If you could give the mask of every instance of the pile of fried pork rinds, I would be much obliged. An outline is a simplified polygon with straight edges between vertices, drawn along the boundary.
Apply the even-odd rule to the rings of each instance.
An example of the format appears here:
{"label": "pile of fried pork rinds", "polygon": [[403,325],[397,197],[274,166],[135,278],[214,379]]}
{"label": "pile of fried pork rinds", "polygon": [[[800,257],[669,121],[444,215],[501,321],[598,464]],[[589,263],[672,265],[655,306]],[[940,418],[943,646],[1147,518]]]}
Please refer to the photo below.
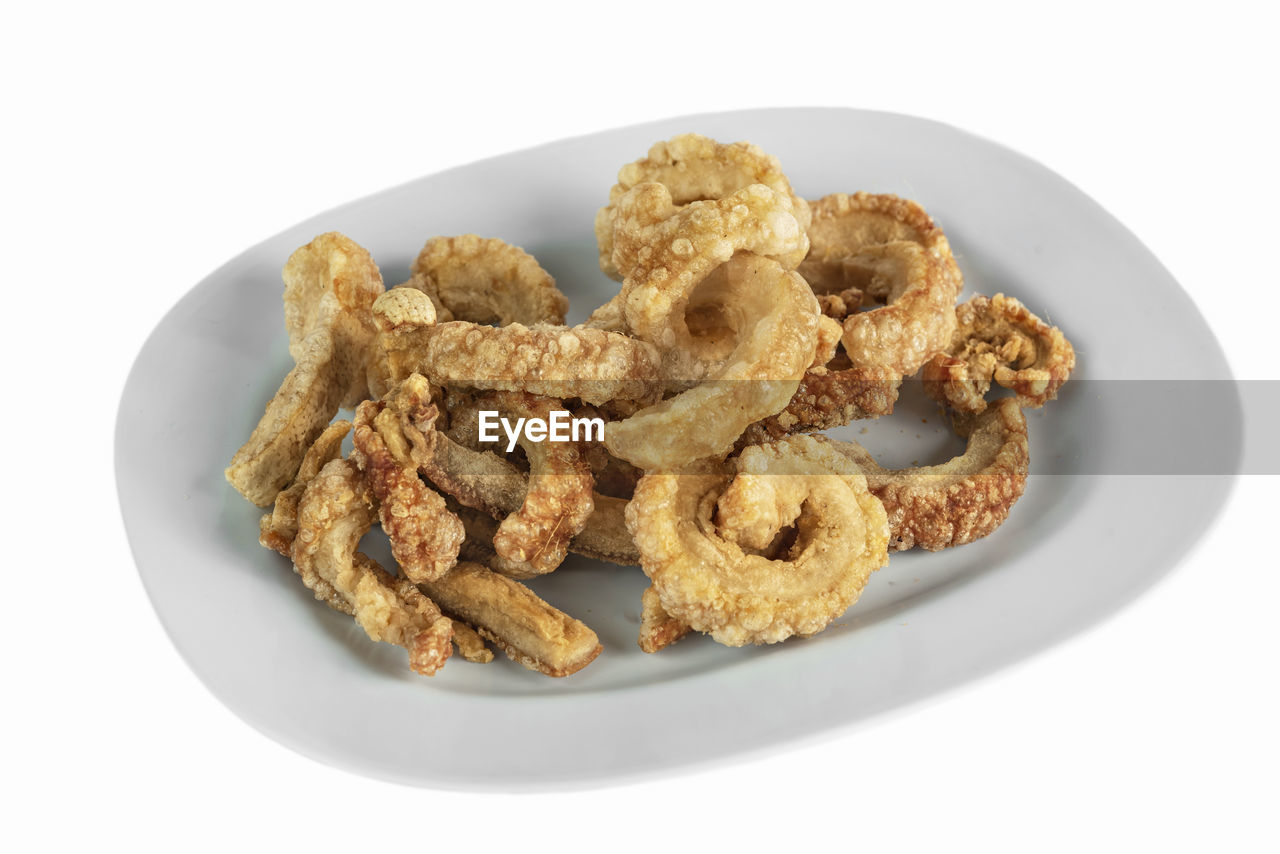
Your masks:
{"label": "pile of fried pork rinds", "polygon": [[[1025,487],[1030,455],[1023,409],[1052,400],[1075,366],[1072,345],[1013,298],[977,296],[957,306],[964,282],[945,235],[918,204],[891,195],[835,194],[810,203],[795,195],[776,158],[747,143],[722,144],[690,133],[653,146],[645,158],[624,166],[595,222],[601,268],[622,287],[581,326],[565,326],[568,301],[533,257],[513,245],[472,235],[432,238],[417,257],[410,280],[388,291],[370,254],[340,233],[325,234],[297,250],[284,266],[286,327],[295,364],[225,475],[244,496],[264,508],[259,541],[286,556],[315,596],[354,618],[371,638],[405,647],[413,670],[432,676],[456,648],[468,661],[491,661],[487,640],[527,667],[555,677],[576,672],[601,652],[595,632],[536,596],[522,581],[555,570],[570,552],[642,568],[651,581],[641,604],[640,647],[655,652],[693,629],[730,646],[818,633],[850,606],[892,549],[944,549],[985,537],[1002,523]],[[917,375],[968,444],[964,453],[938,466],[888,471],[856,443],[831,440],[819,431],[892,412],[903,380]],[[535,442],[523,433],[516,449],[480,441],[479,412],[532,420],[561,411],[605,421],[603,441]],[[386,532],[398,569],[393,574],[357,549],[375,522]],[[1014,395],[987,399],[993,381]],[[333,421],[340,408],[354,409],[352,420]]]}

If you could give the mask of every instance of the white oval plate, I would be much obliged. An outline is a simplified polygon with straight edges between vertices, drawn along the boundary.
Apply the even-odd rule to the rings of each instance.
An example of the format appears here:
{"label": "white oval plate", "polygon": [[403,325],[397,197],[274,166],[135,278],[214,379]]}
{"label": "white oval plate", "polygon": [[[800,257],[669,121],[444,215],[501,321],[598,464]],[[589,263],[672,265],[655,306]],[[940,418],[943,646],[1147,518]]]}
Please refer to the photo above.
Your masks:
{"label": "white oval plate", "polygon": [[[426,177],[317,216],[246,251],[197,285],[172,309],[146,341],[125,387],[117,424],[116,467],[123,517],[145,588],[180,653],[215,695],[253,726],[308,756],[382,779],[454,788],[549,789],[636,777],[752,752],[826,732],[943,691],[1034,653],[1110,614],[1170,569],[1208,526],[1226,498],[1236,463],[1230,453],[1201,476],[1115,474],[1116,451],[1134,436],[1161,436],[1177,448],[1184,422],[1143,422],[1094,405],[1089,380],[1230,380],[1219,346],[1188,297],[1135,237],[1091,200],[1049,170],[1003,147],[944,125],[904,116],[840,109],[784,109],[691,116],[570,139]],[[257,511],[224,482],[222,469],[253,426],[290,364],[282,320],[280,268],[292,250],[323,231],[341,230],[372,251],[389,285],[401,281],[426,237],[471,232],[500,237],[533,252],[572,298],[572,319],[581,319],[617,287],[597,270],[591,220],[622,164],[643,155],[652,142],[686,131],[753,141],[780,158],[798,192],[808,198],[863,189],[915,197],[947,228],[971,292],[1008,292],[1063,328],[1078,348],[1080,367],[1059,401],[1030,416],[1034,476],[1007,524],[987,540],[939,554],[898,553],[845,616],[815,638],[763,648],[728,649],[696,636],[650,657],[635,646],[643,573],[575,559],[534,586],[543,596],[596,629],[606,650],[590,667],[564,680],[547,679],[504,660],[482,667],[456,659],[431,680],[410,673],[402,649],[368,641],[353,621],[316,602],[281,558],[257,545]],[[891,463],[938,455],[951,445],[928,410],[910,403],[873,429]],[[1232,391],[1206,430],[1238,448],[1239,408]]]}

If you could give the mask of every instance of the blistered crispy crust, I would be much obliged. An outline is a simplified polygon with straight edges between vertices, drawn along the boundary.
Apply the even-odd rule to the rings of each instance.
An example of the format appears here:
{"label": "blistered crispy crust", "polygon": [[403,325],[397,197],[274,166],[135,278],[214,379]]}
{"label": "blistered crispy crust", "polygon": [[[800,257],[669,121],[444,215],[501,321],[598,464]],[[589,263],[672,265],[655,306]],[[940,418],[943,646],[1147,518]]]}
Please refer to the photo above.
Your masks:
{"label": "blistered crispy crust", "polygon": [[325,429],[307,451],[292,484],[277,494],[272,511],[262,516],[260,520],[260,544],[287,557],[291,556],[292,546],[298,527],[298,504],[306,487],[325,464],[339,456],[342,442],[352,426],[350,422],[344,420],[335,422]]}
{"label": "blistered crispy crust", "polygon": [[673,617],[664,610],[659,597],[651,585],[642,595],[641,606],[641,621],[638,638],[639,647],[646,653],[654,653],[674,643],[690,631],[689,626],[684,622]]}
{"label": "blistered crispy crust", "polygon": [[358,623],[373,640],[396,644],[408,650],[411,668],[425,675],[433,675],[451,654],[452,626],[431,601],[400,582],[367,557],[355,551],[359,542],[375,520],[366,484],[357,466],[349,460],[333,460],[326,465],[305,489],[299,507],[299,529],[291,552],[297,570],[309,587],[318,577],[345,600]]}
{"label": "blistered crispy crust", "polygon": [[548,604],[523,585],[474,563],[464,561],[440,579],[419,585],[421,589],[444,609],[474,627],[481,636],[493,642],[518,664],[550,676],[561,677],[574,673],[592,661],[602,650],[595,633],[584,624]]}
{"label": "blistered crispy crust", "polygon": [[748,427],[738,441],[738,447],[775,440],[791,434],[824,430],[847,424],[854,420],[873,418],[892,413],[902,381],[901,377],[879,369],[831,368],[825,366],[808,370],[785,409]]}
{"label": "blistered crispy crust", "polygon": [[899,241],[863,249],[845,261],[846,267],[858,270],[865,291],[886,301],[884,306],[851,314],[844,321],[842,342],[853,367],[881,368],[903,376],[913,375],[930,356],[944,349],[951,340],[956,328],[955,303],[957,292],[954,281],[941,261],[917,244],[909,241]]}
{"label": "blistered crispy crust", "polygon": [[624,254],[621,271],[614,258],[614,213],[619,200],[637,184],[653,182],[665,185],[675,205],[681,206],[697,201],[721,199],[753,184],[765,185],[788,198],[802,231],[809,226],[810,215],[807,204],[794,193],[777,159],[756,146],[746,142],[723,144],[699,134],[682,134],[669,140],[654,143],[646,157],[622,167],[618,175],[618,182],[609,192],[609,204],[596,214],[595,230],[600,253],[600,266],[605,273],[621,282],[629,268]]}
{"label": "blistered crispy crust", "polygon": [[[351,359],[365,366],[371,361],[376,335],[370,312],[373,302],[384,290],[381,274],[368,251],[341,233],[331,232],[319,236],[293,253],[283,268],[285,325],[290,338],[290,352],[296,361],[300,361],[306,338],[317,327],[327,325],[334,329],[336,347],[349,353]],[[350,387],[344,391],[342,407],[351,407],[368,396],[366,378],[362,370],[352,376]]]}
{"label": "blistered crispy crust", "polygon": [[459,620],[455,619],[452,622],[454,632],[453,641],[455,646],[466,661],[477,663],[490,663],[494,658],[493,652],[486,645],[483,638],[471,627]]}
{"label": "blistered crispy crust", "polygon": [[[593,510],[593,477],[575,442],[530,442],[522,431],[518,441],[528,459],[530,468],[526,492],[521,506],[502,521],[492,542],[496,553],[507,560],[527,564],[532,575],[544,574],[557,568],[566,556],[570,539],[581,531]],[[491,395],[484,399],[506,418],[539,418],[549,422],[552,409],[563,409],[563,402],[528,394],[505,392]]]}
{"label": "blistered crispy crust", "polygon": [[554,278],[543,269],[532,255],[499,239],[468,234],[455,237],[435,237],[428,241],[413,263],[412,277],[404,286],[416,288],[431,297],[441,321],[460,320],[483,324],[496,323],[503,326],[513,323],[562,325],[568,306],[568,298],[556,287]]}
{"label": "blistered crispy crust", "polygon": [[999,294],[990,298],[978,294],[957,308],[958,328],[946,352],[936,355],[925,364],[922,375],[925,390],[934,399],[959,411],[976,413],[984,411],[987,405],[985,398],[993,378],[1001,386],[1016,391],[1019,406],[1037,408],[1055,398],[1059,389],[1068,379],[1075,363],[1074,348],[1058,328],[1046,324],[1016,299]]}
{"label": "blistered crispy crust", "polygon": [[846,260],[867,248],[904,240],[917,243],[942,263],[948,275],[952,277],[956,296],[962,289],[962,277],[944,233],[918,203],[889,194],[874,194],[860,192],[852,195],[837,193],[809,203],[812,219],[807,232],[811,244],[810,251],[798,270],[818,293],[838,293],[850,287],[859,288],[864,275],[857,267],[847,266]]}
{"label": "blistered crispy crust", "polygon": [[[448,571],[455,564],[464,536],[463,524],[446,508],[444,499],[419,478],[416,465],[410,457],[410,440],[404,435],[400,415],[381,401],[364,401],[357,410],[353,438],[355,451],[353,458],[364,472],[371,490],[377,501],[380,522],[390,541],[393,556],[404,574],[413,581],[433,579]],[[435,407],[426,400],[419,399],[406,403],[419,422],[435,419]]]}
{"label": "blistered crispy crust", "polygon": [[246,442],[236,453],[225,472],[226,479],[244,496],[258,506],[270,505],[279,491],[293,479],[307,450],[324,430],[336,412],[358,364],[336,347],[332,331],[325,326],[312,332],[303,344],[298,361],[267,405],[265,412]]}
{"label": "blistered crispy crust", "polygon": [[723,368],[706,382],[605,427],[605,444],[611,453],[645,470],[674,469],[701,458],[726,454],[749,424],[781,411],[793,397],[806,370],[817,353],[819,315],[815,297],[797,274],[783,270],[775,261],[750,254],[735,256],[725,264],[727,280],[740,283],[733,310],[742,318],[729,324],[739,330]]}
{"label": "blistered crispy crust", "polygon": [[[799,436],[747,449],[729,464],[704,463],[680,474],[647,473],[626,510],[627,523],[641,555],[641,563],[668,614],[730,646],[777,642],[793,635],[807,636],[819,631],[855,601],[873,570],[887,563],[888,525],[882,504],[867,491],[866,479],[848,460],[811,437]],[[787,541],[787,529],[795,527],[794,540]]]}
{"label": "blistered crispy crust", "polygon": [[539,325],[530,327],[517,323],[498,328],[463,322],[435,323],[435,310],[421,292],[397,287],[375,303],[374,310],[392,379],[399,380],[414,372],[421,372],[437,384],[489,390],[521,391],[561,398],[576,397],[590,403],[603,403],[615,398],[642,399],[657,391],[658,363],[654,349],[627,336],[596,329]]}
{"label": "blistered crispy crust", "polygon": [[941,465],[901,470],[883,470],[860,445],[850,442],[830,442],[865,472],[872,492],[882,501],[892,530],[891,549],[902,550],[917,547],[932,551],[965,544],[986,536],[1004,523],[1012,506],[1023,493],[1029,466],[1029,453],[1026,421],[1015,398],[998,399],[981,415],[957,418],[956,429],[968,442],[964,453]]}
{"label": "blistered crispy crust", "polygon": [[677,209],[665,187],[660,184],[642,184],[629,191],[619,202],[615,233],[617,256],[626,251],[634,255],[620,293],[623,315],[630,333],[666,351],[683,348],[693,343],[685,325],[685,311],[699,284],[736,253],[749,253],[773,259],[784,269],[792,269],[807,250],[807,239],[797,220],[789,198],[757,183],[719,200],[694,202]]}

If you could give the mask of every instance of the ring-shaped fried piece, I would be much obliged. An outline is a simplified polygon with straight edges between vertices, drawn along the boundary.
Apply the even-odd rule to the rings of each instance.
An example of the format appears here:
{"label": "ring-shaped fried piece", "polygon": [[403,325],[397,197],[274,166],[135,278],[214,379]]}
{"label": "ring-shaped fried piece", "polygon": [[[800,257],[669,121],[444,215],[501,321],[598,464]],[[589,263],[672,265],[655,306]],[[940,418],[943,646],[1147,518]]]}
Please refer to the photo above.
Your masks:
{"label": "ring-shaped fried piece", "polygon": [[660,183],[666,187],[675,205],[683,206],[693,202],[724,198],[752,184],[763,184],[790,199],[801,230],[808,229],[810,218],[807,203],[795,194],[777,159],[751,143],[741,142],[725,144],[697,134],[689,133],[654,143],[646,157],[621,167],[617,182],[609,191],[609,204],[596,214],[595,225],[601,270],[621,282],[629,273],[630,266],[626,255],[620,258],[621,268],[614,261],[615,211],[620,200],[629,190],[642,183]]}
{"label": "ring-shaped fried piece", "polygon": [[918,547],[932,551],[960,545],[985,537],[1001,525],[1024,490],[1030,463],[1026,420],[1014,397],[996,400],[986,412],[975,416],[958,415],[955,420],[956,431],[968,441],[965,452],[940,465],[898,470],[883,469],[858,443],[831,441],[831,445],[848,457],[866,474],[870,490],[883,503],[891,529],[891,549],[902,550]]}
{"label": "ring-shaped fried piece", "polygon": [[809,636],[823,629],[857,599],[872,571],[886,564],[889,529],[882,504],[868,491],[866,479],[850,461],[812,437],[798,436],[748,448],[728,464],[706,462],[680,473],[648,473],[640,482],[625,516],[640,553],[642,568],[652,581],[663,609],[671,616],[729,646],[778,642],[792,635]]}
{"label": "ring-shaped fried piece", "polygon": [[496,323],[503,326],[513,323],[563,325],[569,300],[556,286],[554,278],[541,267],[532,255],[497,238],[482,238],[472,233],[454,237],[434,237],[427,242],[413,263],[411,279],[400,287],[412,287],[425,293],[431,298],[440,321],[459,320],[483,324]]}
{"label": "ring-shaped fried piece", "polygon": [[748,425],[781,411],[793,397],[817,349],[820,316],[814,296],[802,278],[770,259],[746,254],[734,256],[724,265],[731,269],[726,278],[742,285],[733,297],[735,311],[742,315],[734,347],[718,374],[707,381],[605,427],[605,444],[611,454],[646,470],[675,469],[701,458],[726,454]]}
{"label": "ring-shaped fried piece", "polygon": [[986,394],[992,381],[1015,392],[1020,407],[1038,408],[1056,397],[1059,389],[1067,380],[1075,365],[1074,349],[1061,330],[1042,321],[1016,299],[998,294],[990,298],[978,294],[956,308],[958,327],[945,353],[935,355],[923,366],[922,377],[925,391],[936,400],[958,411],[977,413],[987,408]]}
{"label": "ring-shaped fried piece", "polygon": [[929,357],[945,348],[952,339],[956,328],[955,301],[957,294],[953,280],[941,261],[913,241],[898,241],[869,247],[843,261],[847,268],[857,270],[863,291],[884,299],[886,305],[848,315],[844,321],[842,343],[852,365],[857,368],[884,370],[902,376],[914,375]]}
{"label": "ring-shaped fried piece", "polygon": [[852,195],[837,193],[809,203],[812,217],[808,230],[811,250],[797,269],[818,294],[834,294],[859,285],[862,275],[858,268],[845,265],[846,260],[870,247],[904,240],[917,243],[940,261],[953,282],[956,297],[963,288],[963,280],[945,235],[923,208],[916,202],[890,194],[874,194],[860,192]]}
{"label": "ring-shaped fried piece", "polygon": [[666,352],[689,349],[693,345],[684,314],[700,283],[737,253],[749,253],[774,259],[784,269],[792,269],[805,256],[808,241],[798,222],[789,197],[756,183],[722,199],[694,202],[677,209],[665,185],[649,183],[636,186],[619,201],[616,235],[618,251],[635,246],[635,258],[619,295],[628,332]]}

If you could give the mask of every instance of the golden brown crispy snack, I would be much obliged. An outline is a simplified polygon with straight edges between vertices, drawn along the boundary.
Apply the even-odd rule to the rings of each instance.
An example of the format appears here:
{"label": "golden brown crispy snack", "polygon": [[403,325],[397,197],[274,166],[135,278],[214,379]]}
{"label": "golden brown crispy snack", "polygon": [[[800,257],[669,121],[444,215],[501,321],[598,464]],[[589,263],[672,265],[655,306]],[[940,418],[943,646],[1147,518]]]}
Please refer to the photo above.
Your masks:
{"label": "golden brown crispy snack", "polygon": [[[615,233],[618,254],[633,245],[635,258],[619,295],[628,332],[653,344],[665,353],[693,349],[695,357],[701,358],[706,336],[693,335],[687,324],[691,309],[695,314],[700,306],[717,309],[720,320],[731,307],[722,305],[724,293],[737,287],[731,276],[714,281],[710,275],[738,253],[748,253],[772,259],[784,270],[792,269],[806,253],[808,241],[797,220],[790,198],[757,183],[719,200],[694,202],[677,209],[666,187],[660,184],[642,184],[629,191],[619,202]],[[704,300],[698,291],[711,291]]]}
{"label": "golden brown crispy snack", "polygon": [[407,650],[413,671],[432,676],[451,655],[452,626],[429,599],[384,571],[376,562],[355,550],[375,519],[366,482],[357,466],[349,460],[333,460],[326,465],[305,489],[298,510],[299,526],[292,555],[296,568],[310,588],[318,578],[344,599],[358,622],[371,639],[400,645]]}
{"label": "golden brown crispy snack", "polygon": [[818,293],[826,294],[839,293],[851,287],[859,289],[866,276],[865,271],[847,261],[869,247],[901,241],[915,242],[941,262],[952,281],[956,296],[962,290],[963,280],[945,235],[918,203],[889,194],[873,194],[861,192],[851,195],[837,193],[809,203],[812,217],[807,233],[811,244],[810,251],[797,270]]}
{"label": "golden brown crispy snack", "polygon": [[600,267],[607,275],[620,281],[630,272],[627,254],[615,261],[614,254],[615,211],[621,198],[634,187],[642,183],[652,182],[664,185],[675,205],[682,206],[698,201],[721,199],[753,184],[765,185],[788,198],[802,231],[808,227],[810,218],[807,204],[794,193],[777,159],[754,145],[744,142],[724,144],[697,134],[681,134],[669,140],[654,143],[646,157],[622,167],[618,175],[618,182],[609,192],[609,204],[598,212],[595,221],[595,230],[600,252]]}
{"label": "golden brown crispy snack", "polygon": [[326,428],[307,451],[291,485],[278,493],[271,512],[263,515],[260,520],[260,544],[287,557],[291,556],[293,543],[298,527],[298,504],[306,487],[325,464],[339,456],[342,441],[353,426],[349,421],[342,420],[333,423]]}
{"label": "golden brown crispy snack", "polygon": [[413,289],[395,288],[375,303],[374,311],[392,379],[397,381],[414,372],[424,373],[434,384],[499,391],[524,391],[564,399],[575,397],[596,405],[616,398],[639,399],[650,397],[658,390],[659,365],[654,348],[624,335],[585,327],[531,326],[515,323],[499,328],[458,321],[437,324],[433,307],[425,296]]}
{"label": "golden brown crispy snack", "polygon": [[[341,233],[331,232],[319,236],[293,253],[283,268],[285,321],[290,340],[290,354],[299,362],[307,336],[319,326],[328,326],[333,330],[337,347],[363,367],[372,360],[376,336],[371,314],[372,302],[385,291],[381,275],[368,251]],[[356,371],[342,401],[342,407],[350,408],[369,396],[364,370]]]}
{"label": "golden brown crispy snack", "polygon": [[471,627],[459,620],[452,620],[454,634],[453,641],[455,646],[466,661],[477,663],[490,663],[494,658],[493,652],[486,645],[482,637]]}
{"label": "golden brown crispy snack", "polygon": [[[594,509],[593,494],[594,480],[576,442],[532,442],[522,433],[518,440],[526,455],[530,468],[525,495],[520,508],[503,518],[493,539],[494,550],[501,558],[527,565],[531,574],[538,575],[552,571],[560,565],[567,554],[569,541],[582,530]],[[563,409],[563,402],[525,393],[499,392],[488,396],[482,401],[508,418],[539,418],[549,422],[553,409]]]}
{"label": "golden brown crispy snack", "polygon": [[724,644],[773,643],[793,635],[808,636],[821,630],[855,601],[872,571],[886,563],[889,529],[883,506],[867,489],[866,478],[838,452],[805,435],[745,449],[739,457],[725,464],[705,462],[680,474],[649,473],[642,479],[626,512],[627,525],[641,554],[641,563],[668,614]]}
{"label": "golden brown crispy snack", "polygon": [[358,365],[353,361],[345,359],[335,344],[332,330],[322,327],[314,331],[304,342],[299,361],[286,377],[245,444],[235,454],[224,474],[227,480],[244,496],[258,506],[270,506],[277,494],[295,475],[307,450],[324,430],[338,409]]}
{"label": "golden brown crispy snack", "polygon": [[865,248],[845,261],[846,269],[858,271],[863,291],[885,302],[883,306],[849,315],[844,319],[842,344],[854,367],[883,369],[901,376],[912,376],[929,357],[945,348],[951,340],[956,328],[955,301],[958,293],[954,280],[943,263],[916,243],[907,240]]}
{"label": "golden brown crispy snack", "polygon": [[654,653],[674,643],[690,631],[689,626],[684,622],[673,617],[664,610],[659,597],[651,585],[642,593],[641,614],[641,622],[638,639],[639,646],[645,653]]}
{"label": "golden brown crispy snack", "polygon": [[976,413],[984,411],[987,405],[985,398],[993,378],[1001,386],[1016,391],[1019,406],[1037,408],[1056,397],[1059,388],[1067,381],[1075,364],[1074,348],[1058,328],[1047,325],[1016,299],[999,294],[990,298],[978,294],[957,308],[958,327],[945,353],[936,354],[924,366],[922,375],[925,391],[936,400],[959,411]]}
{"label": "golden brown crispy snack", "polygon": [[563,325],[569,300],[556,286],[554,279],[524,250],[495,238],[485,239],[473,234],[454,237],[436,237],[428,240],[413,264],[411,279],[402,286],[420,290],[431,298],[440,321],[458,320],[505,326],[512,323]]}
{"label": "golden brown crispy snack", "polygon": [[[354,448],[353,459],[363,471],[377,503],[379,520],[390,541],[393,556],[403,573],[414,582],[438,578],[455,564],[464,536],[463,524],[446,508],[444,499],[419,478],[416,465],[411,458],[410,439],[405,436],[400,418],[413,418],[417,423],[433,421],[437,412],[428,397],[401,401],[392,409],[385,401],[364,401],[357,410],[353,438]],[[394,397],[409,397],[398,389],[390,394]]]}
{"label": "golden brown crispy snack", "polygon": [[726,262],[725,280],[739,285],[732,299],[724,295],[726,311],[732,305],[732,350],[723,360],[724,367],[708,381],[619,421],[605,424],[605,443],[610,453],[646,470],[675,469],[701,458],[726,454],[749,424],[786,408],[817,351],[820,317],[814,296],[799,275],[785,271],[773,260],[743,253]]}
{"label": "golden brown crispy snack", "polygon": [[584,624],[548,604],[523,585],[474,563],[462,561],[442,578],[420,584],[420,588],[444,609],[474,627],[481,636],[493,642],[513,660],[525,667],[551,676],[560,677],[574,673],[592,661],[602,651],[596,634]]}
{"label": "golden brown crispy snack", "polygon": [[967,440],[966,452],[941,465],[890,471],[879,466],[864,448],[854,442],[829,442],[853,462],[866,474],[872,493],[883,502],[892,533],[891,548],[901,550],[917,547],[932,551],[962,545],[987,536],[1005,521],[1012,506],[1023,493],[1029,468],[1029,452],[1026,422],[1015,398],[998,399],[982,415],[956,417],[956,431]]}
{"label": "golden brown crispy snack", "polygon": [[237,451],[225,472],[226,479],[249,500],[265,507],[295,475],[305,453],[342,405],[352,405],[367,396],[367,375],[375,342],[370,306],[382,287],[381,277],[367,252],[339,233],[327,233],[294,252],[284,268],[286,321],[290,336],[290,350],[296,363],[270,402],[247,442]]}

